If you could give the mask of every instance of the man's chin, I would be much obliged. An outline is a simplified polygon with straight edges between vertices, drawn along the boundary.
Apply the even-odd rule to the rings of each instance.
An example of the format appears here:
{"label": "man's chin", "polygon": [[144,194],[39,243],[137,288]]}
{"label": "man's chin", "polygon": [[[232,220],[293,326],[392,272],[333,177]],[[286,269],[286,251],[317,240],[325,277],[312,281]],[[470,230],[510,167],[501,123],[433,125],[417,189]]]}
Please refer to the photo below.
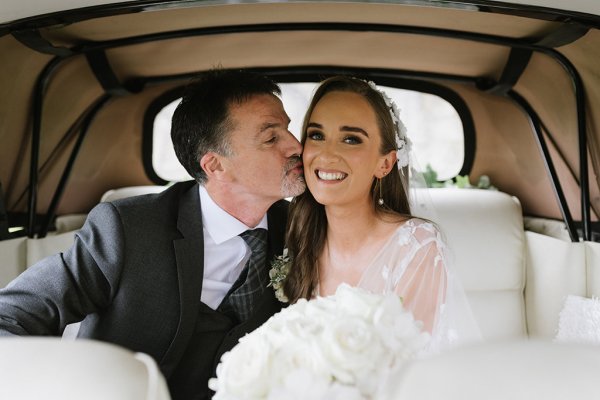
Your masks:
{"label": "man's chin", "polygon": [[284,198],[287,198],[297,196],[303,193],[306,189],[306,185],[305,180],[303,175],[301,175],[296,177],[293,181],[289,181],[284,182],[282,189],[282,194]]}

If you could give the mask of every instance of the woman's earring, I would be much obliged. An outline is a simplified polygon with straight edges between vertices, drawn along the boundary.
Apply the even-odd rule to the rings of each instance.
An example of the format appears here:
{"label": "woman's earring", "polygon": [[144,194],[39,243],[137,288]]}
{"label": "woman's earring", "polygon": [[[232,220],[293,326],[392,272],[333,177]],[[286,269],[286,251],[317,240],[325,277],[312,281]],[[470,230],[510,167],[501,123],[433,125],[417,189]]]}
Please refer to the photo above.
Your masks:
{"label": "woman's earring", "polygon": [[383,206],[384,205],[384,201],[382,193],[382,180],[381,180],[386,174],[384,171],[383,176],[383,177],[378,179],[379,189],[379,195],[378,204],[379,206]]}

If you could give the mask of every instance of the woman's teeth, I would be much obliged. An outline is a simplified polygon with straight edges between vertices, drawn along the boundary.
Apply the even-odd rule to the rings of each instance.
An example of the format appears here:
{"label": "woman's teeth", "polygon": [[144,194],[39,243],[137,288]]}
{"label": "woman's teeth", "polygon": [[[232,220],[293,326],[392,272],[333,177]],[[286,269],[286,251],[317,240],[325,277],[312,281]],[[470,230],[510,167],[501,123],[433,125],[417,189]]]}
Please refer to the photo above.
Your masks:
{"label": "woman's teeth", "polygon": [[322,180],[330,181],[339,180],[343,180],[347,175],[347,174],[339,172],[329,172],[317,171],[317,176]]}

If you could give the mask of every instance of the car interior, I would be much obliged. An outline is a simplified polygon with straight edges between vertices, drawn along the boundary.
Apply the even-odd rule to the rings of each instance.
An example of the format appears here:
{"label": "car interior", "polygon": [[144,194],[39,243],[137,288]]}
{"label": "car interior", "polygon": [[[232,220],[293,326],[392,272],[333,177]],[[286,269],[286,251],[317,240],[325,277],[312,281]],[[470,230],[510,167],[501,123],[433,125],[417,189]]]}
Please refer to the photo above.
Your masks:
{"label": "car interior", "polygon": [[[451,143],[445,125],[408,125],[408,136],[415,142],[437,142],[438,150],[422,163],[438,170],[425,190],[435,206],[435,218],[446,238],[485,342],[475,347],[412,364],[398,387],[397,398],[593,398],[600,391],[595,377],[600,370],[600,224],[600,5],[589,1],[429,1],[204,1],[164,0],[59,2],[28,7],[12,0],[0,9],[0,74],[0,289],[41,258],[67,250],[89,211],[100,202],[160,192],[178,179],[161,172],[155,157],[168,146],[158,142],[157,114],[176,100],[198,73],[215,68],[252,70],[267,75],[284,87],[310,84],[306,97],[321,79],[340,74],[361,77],[382,86],[439,98],[449,105],[458,124],[459,140]],[[134,388],[117,379],[118,395],[98,392],[100,398],[169,399],[159,372],[141,355],[88,343],[104,362],[94,373],[122,364]],[[48,381],[60,382],[62,365],[72,374],[89,366],[75,367],[84,345],[76,340],[76,325],[61,340],[21,339],[32,354],[65,354],[60,368],[36,369],[31,390],[52,386]],[[0,342],[0,381],[14,384],[0,384],[0,394],[18,390],[16,371],[25,372],[30,364],[12,369],[9,361],[26,357],[18,340],[8,346]],[[301,123],[305,105],[291,94],[282,100],[293,122]],[[401,115],[423,113],[419,118],[432,121],[438,111],[419,111],[409,96]],[[62,383],[53,398],[79,398],[74,387],[69,392]],[[568,311],[566,299],[577,299],[590,308]],[[445,170],[445,156],[458,160]],[[434,140],[425,130],[436,131]],[[440,385],[425,384],[439,379]]]}

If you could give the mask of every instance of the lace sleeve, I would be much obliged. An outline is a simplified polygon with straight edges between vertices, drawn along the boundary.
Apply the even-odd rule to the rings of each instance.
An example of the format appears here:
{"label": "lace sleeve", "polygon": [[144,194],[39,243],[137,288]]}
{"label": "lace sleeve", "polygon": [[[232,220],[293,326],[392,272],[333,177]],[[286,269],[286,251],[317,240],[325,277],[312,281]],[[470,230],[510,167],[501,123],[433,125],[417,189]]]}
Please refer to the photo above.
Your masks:
{"label": "lace sleeve", "polygon": [[395,292],[402,297],[404,306],[411,311],[416,319],[423,322],[423,328],[431,333],[439,317],[440,309],[446,298],[447,278],[446,260],[444,254],[444,245],[439,233],[432,223],[413,224],[406,232],[407,236],[400,238],[398,251],[407,255],[401,258],[396,258],[391,284]]}
{"label": "lace sleeve", "polygon": [[370,266],[361,280],[360,286],[374,292],[393,292],[402,297],[404,306],[412,312],[416,320],[422,321],[424,330],[432,333],[432,347],[441,348],[456,342],[477,340],[481,337],[460,282],[453,272],[446,245],[436,225],[427,221],[415,218],[408,221],[399,228]]}

